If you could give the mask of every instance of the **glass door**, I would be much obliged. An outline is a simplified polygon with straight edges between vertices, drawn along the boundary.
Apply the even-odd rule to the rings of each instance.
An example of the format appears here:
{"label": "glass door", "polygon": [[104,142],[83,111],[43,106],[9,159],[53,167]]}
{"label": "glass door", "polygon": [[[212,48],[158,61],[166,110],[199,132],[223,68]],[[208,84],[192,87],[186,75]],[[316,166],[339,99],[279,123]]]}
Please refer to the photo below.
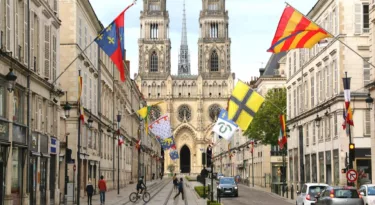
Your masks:
{"label": "glass door", "polygon": [[46,197],[47,179],[47,160],[49,159],[41,157],[40,160],[40,177],[41,175],[40,182],[40,205],[46,205]]}

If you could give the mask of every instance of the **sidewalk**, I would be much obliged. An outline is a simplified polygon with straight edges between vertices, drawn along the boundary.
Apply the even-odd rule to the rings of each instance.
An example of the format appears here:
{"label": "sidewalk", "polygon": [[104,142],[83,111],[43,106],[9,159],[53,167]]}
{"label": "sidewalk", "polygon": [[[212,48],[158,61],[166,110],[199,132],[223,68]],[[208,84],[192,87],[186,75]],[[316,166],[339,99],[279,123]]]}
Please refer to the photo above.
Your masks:
{"label": "sidewalk", "polygon": [[[129,184],[125,187],[120,189],[120,195],[117,194],[117,189],[106,192],[105,197],[105,205],[117,205],[120,203],[124,203],[128,201],[129,201],[129,197],[130,193],[136,191],[136,184]],[[100,194],[99,194],[92,196],[92,205],[100,205]],[[147,187],[149,187],[154,184],[162,182],[162,180],[158,179],[157,180],[149,181],[147,183]],[[86,195],[85,197],[81,197],[80,202],[82,204],[88,204],[87,197]]]}

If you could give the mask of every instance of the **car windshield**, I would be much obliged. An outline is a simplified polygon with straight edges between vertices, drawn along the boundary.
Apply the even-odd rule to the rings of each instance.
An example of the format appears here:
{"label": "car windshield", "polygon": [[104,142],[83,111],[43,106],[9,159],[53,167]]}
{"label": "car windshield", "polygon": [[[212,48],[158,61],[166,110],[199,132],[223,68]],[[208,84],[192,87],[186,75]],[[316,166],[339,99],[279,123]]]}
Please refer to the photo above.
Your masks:
{"label": "car windshield", "polygon": [[235,184],[234,178],[221,178],[220,180],[220,184]]}
{"label": "car windshield", "polygon": [[325,190],[325,186],[310,186],[308,192],[309,195],[313,197],[316,197],[314,196],[322,192],[323,190],[324,188]]}
{"label": "car windshield", "polygon": [[368,186],[368,195],[370,196],[374,196],[375,194],[375,186]]}
{"label": "car windshield", "polygon": [[359,196],[357,190],[351,189],[336,189],[334,194],[335,198],[359,198]]}

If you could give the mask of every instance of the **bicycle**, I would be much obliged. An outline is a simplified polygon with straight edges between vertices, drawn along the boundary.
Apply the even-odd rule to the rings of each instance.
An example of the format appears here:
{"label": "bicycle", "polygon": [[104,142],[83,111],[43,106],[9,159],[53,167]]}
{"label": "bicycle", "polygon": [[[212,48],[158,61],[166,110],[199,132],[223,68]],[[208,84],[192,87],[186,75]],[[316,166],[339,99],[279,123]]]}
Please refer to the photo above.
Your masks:
{"label": "bicycle", "polygon": [[[150,194],[151,193],[147,192],[147,188],[145,188],[142,193],[142,199],[145,203],[149,202],[151,198]],[[141,198],[137,192],[132,192],[129,196],[129,200],[134,203],[139,199]]]}

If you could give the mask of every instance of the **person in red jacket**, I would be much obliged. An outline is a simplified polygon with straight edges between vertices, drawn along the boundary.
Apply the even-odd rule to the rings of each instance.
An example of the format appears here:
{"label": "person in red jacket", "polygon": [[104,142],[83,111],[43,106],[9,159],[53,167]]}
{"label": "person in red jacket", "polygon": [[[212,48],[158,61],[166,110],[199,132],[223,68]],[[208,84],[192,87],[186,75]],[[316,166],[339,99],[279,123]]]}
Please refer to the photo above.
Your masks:
{"label": "person in red jacket", "polygon": [[100,193],[100,199],[101,205],[104,205],[105,203],[105,193],[107,190],[106,183],[104,179],[104,176],[101,176],[99,182],[98,181],[98,186]]}

